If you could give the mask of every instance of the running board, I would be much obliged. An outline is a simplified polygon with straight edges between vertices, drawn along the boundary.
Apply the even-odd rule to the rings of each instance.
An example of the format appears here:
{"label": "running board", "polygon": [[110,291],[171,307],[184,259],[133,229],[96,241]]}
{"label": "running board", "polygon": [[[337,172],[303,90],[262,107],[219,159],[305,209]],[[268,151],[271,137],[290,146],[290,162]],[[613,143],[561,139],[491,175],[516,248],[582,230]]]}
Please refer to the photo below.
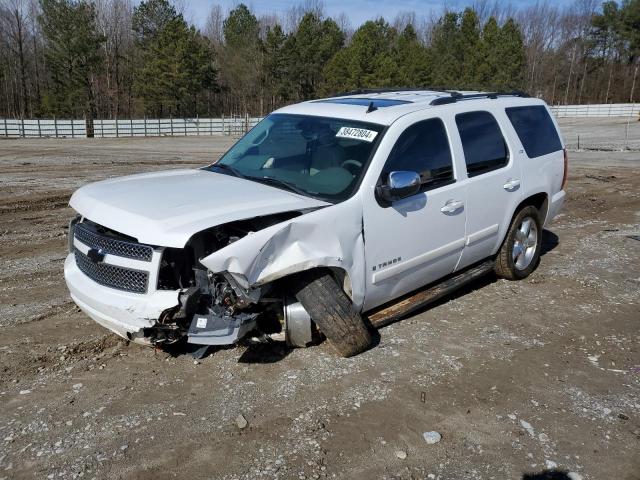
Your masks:
{"label": "running board", "polygon": [[388,325],[396,321],[412,312],[425,306],[456,290],[462,286],[483,276],[492,270],[495,262],[491,259],[483,262],[458,273],[426,289],[421,290],[415,293],[411,293],[390,305],[374,311],[368,315],[369,321],[373,327],[380,328]]}

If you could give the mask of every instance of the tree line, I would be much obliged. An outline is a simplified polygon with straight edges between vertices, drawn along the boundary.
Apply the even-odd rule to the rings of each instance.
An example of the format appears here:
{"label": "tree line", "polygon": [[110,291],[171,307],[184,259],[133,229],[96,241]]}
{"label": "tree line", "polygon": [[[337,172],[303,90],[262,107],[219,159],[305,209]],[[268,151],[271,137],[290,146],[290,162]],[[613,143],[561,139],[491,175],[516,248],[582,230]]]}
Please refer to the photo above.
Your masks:
{"label": "tree line", "polygon": [[400,12],[392,21],[380,18],[353,28],[345,15],[327,17],[319,0],[294,7],[284,15],[257,15],[242,3],[227,12],[215,4],[200,29],[186,20],[184,13],[168,0],[144,0],[135,7],[131,0],[0,0],[0,117],[53,117],[121,118],[183,116],[262,115],[285,104],[360,88],[403,87],[433,87],[463,90],[524,90],[553,104],[628,102],[638,101],[637,77],[640,60],[640,0],[608,1],[599,5],[593,0],[581,0],[563,9],[545,0],[518,9],[482,0],[461,11],[445,11],[440,15],[420,16],[413,12]]}

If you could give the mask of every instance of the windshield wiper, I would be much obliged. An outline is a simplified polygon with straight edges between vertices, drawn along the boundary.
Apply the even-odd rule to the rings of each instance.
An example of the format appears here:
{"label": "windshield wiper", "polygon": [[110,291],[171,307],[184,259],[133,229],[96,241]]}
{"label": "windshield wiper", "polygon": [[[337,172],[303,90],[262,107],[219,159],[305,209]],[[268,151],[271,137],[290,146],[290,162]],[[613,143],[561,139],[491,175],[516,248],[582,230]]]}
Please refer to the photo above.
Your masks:
{"label": "windshield wiper", "polygon": [[309,192],[308,192],[297,187],[293,184],[277,178],[265,176],[264,177],[248,176],[245,178],[255,180],[262,183],[269,184],[273,184],[278,185],[285,188],[285,189],[304,196],[309,196]]}
{"label": "windshield wiper", "polygon": [[226,164],[218,163],[212,165],[212,168],[213,167],[229,172],[233,175],[240,178],[247,178],[236,169]]}

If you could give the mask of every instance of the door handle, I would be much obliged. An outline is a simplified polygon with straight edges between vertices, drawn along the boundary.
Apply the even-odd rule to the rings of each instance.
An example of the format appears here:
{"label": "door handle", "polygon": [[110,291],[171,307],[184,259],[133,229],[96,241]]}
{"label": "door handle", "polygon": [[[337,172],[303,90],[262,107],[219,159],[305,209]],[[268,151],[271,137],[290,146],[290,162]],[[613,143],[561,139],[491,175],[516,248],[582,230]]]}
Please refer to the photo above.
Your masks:
{"label": "door handle", "polygon": [[520,180],[518,179],[509,179],[503,186],[504,189],[508,191],[512,191],[517,189],[520,185]]}
{"label": "door handle", "polygon": [[465,205],[462,201],[455,200],[451,199],[453,200],[448,200],[440,210],[444,213],[453,213],[460,209]]}

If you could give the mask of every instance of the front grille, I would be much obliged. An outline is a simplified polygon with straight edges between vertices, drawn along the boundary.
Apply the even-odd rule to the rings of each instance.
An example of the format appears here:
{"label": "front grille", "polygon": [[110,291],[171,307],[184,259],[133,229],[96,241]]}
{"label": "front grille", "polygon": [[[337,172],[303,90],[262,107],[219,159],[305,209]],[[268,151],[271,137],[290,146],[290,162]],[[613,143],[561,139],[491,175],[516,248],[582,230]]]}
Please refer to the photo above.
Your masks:
{"label": "front grille", "polygon": [[105,253],[127,258],[151,262],[154,248],[147,245],[116,239],[106,236],[101,235],[91,230],[82,223],[77,223],[74,228],[75,236],[77,239],[89,247],[101,250]]}
{"label": "front grille", "polygon": [[78,268],[86,275],[97,283],[101,285],[124,291],[136,293],[147,293],[149,273],[144,271],[136,270],[103,263],[94,263],[91,259],[76,248],[75,251],[75,258]]}

